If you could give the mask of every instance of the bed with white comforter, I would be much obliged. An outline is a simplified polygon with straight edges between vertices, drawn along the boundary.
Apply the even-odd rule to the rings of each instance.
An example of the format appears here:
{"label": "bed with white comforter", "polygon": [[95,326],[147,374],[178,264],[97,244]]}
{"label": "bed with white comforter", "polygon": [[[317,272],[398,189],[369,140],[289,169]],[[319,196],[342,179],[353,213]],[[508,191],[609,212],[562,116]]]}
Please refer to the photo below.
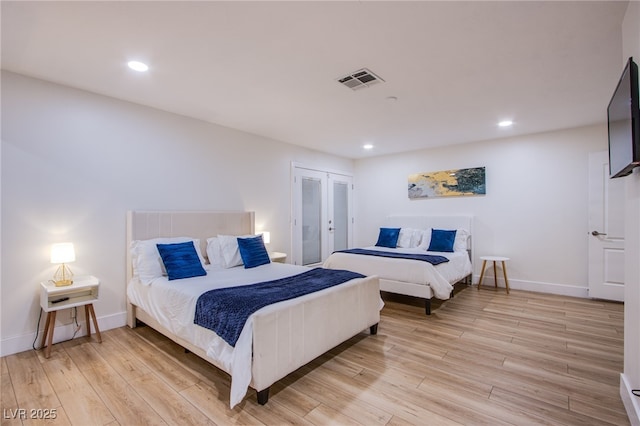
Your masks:
{"label": "bed with white comforter", "polygon": [[169,281],[166,276],[157,276],[149,280],[141,279],[134,271],[131,249],[139,239],[191,235],[206,243],[206,236],[220,232],[242,235],[253,232],[253,212],[130,212],[128,216],[128,323],[132,328],[140,320],[231,375],[230,407],[234,406],[242,400],[250,385],[258,392],[258,401],[266,404],[270,385],[332,348],[368,328],[375,334],[382,306],[377,276],[356,278],[339,285],[261,308],[250,316],[233,347],[209,329],[194,324],[196,303],[201,294],[213,289],[249,285],[296,275],[309,270],[307,267],[276,263],[271,263],[248,269],[243,267],[221,268],[205,267],[207,275]]}
{"label": "bed with white comforter", "polygon": [[[414,231],[415,235],[421,235],[411,243],[409,239],[400,247],[393,248],[374,246],[364,247],[368,250],[385,251],[394,253],[425,254],[447,257],[448,262],[435,265],[421,261],[336,252],[330,255],[323,266],[327,268],[351,270],[369,276],[378,276],[381,290],[389,292],[423,298],[425,302],[425,310],[428,316],[431,312],[431,297],[445,300],[450,298],[454,284],[470,276],[473,271],[471,259],[472,247],[472,216],[389,216],[383,226],[400,228]],[[431,229],[458,230],[453,252],[442,252],[428,251],[430,234]]]}

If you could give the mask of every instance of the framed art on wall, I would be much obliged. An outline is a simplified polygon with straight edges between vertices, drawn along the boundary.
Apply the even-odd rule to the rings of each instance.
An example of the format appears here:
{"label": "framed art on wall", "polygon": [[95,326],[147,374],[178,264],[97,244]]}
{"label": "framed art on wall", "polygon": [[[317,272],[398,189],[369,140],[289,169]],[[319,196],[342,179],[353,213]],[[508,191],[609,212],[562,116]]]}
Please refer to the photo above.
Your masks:
{"label": "framed art on wall", "polygon": [[476,168],[460,169],[413,174],[408,177],[408,195],[410,199],[455,196],[465,196],[486,195],[486,190],[485,167],[480,167]]}

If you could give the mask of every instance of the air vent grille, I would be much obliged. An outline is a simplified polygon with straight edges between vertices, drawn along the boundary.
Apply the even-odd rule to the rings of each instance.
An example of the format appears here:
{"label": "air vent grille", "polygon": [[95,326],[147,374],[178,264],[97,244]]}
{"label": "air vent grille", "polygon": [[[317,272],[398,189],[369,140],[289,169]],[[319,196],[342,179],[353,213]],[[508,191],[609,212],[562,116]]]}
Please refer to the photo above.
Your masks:
{"label": "air vent grille", "polygon": [[371,86],[385,81],[367,68],[363,68],[343,77],[337,79],[338,82],[349,88],[353,90],[358,90]]}

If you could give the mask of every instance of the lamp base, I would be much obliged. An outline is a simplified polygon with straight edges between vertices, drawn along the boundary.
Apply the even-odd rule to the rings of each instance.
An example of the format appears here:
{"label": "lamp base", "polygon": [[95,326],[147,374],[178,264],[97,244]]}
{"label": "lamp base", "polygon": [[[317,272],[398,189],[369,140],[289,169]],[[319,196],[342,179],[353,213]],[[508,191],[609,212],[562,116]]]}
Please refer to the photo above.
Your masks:
{"label": "lamp base", "polygon": [[56,287],[68,286],[73,284],[73,273],[65,264],[61,264],[54,275],[53,279]]}

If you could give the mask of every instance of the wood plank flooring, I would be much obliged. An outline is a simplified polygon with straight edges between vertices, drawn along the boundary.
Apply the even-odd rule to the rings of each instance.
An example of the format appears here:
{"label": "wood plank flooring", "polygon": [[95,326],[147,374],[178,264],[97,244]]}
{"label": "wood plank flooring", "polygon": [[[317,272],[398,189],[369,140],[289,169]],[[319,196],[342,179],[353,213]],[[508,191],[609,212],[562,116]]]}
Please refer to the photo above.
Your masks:
{"label": "wood plank flooring", "polygon": [[362,333],[273,385],[268,405],[258,406],[253,390],[237,408],[228,409],[230,377],[147,327],[114,329],[103,333],[103,344],[83,338],[55,345],[48,360],[41,351],[29,351],[1,358],[2,400],[2,425],[27,425],[44,423],[33,410],[55,410],[56,418],[46,422],[58,425],[191,425],[261,424],[346,425],[624,425],[629,423],[619,396],[619,376],[623,366],[623,304],[611,303],[513,290],[510,295],[492,288],[462,287],[452,300],[436,304],[430,317],[425,316],[420,300],[387,295],[377,336]]}

